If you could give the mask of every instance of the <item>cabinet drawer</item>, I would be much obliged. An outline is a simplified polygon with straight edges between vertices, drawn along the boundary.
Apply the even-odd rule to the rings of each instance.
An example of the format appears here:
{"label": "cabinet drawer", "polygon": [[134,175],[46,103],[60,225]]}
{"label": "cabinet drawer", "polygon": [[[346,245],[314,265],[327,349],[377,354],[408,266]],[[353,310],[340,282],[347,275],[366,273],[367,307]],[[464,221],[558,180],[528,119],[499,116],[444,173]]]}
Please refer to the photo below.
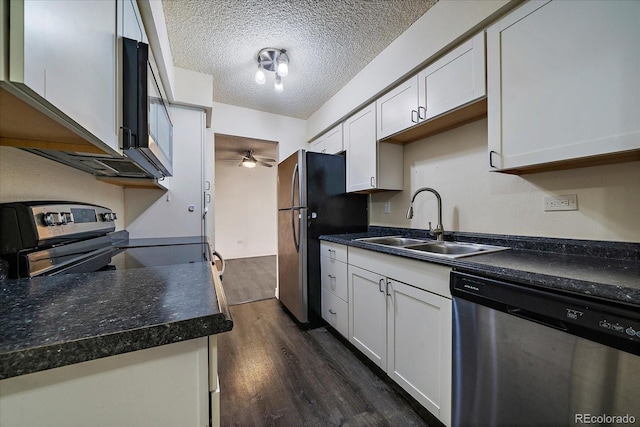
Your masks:
{"label": "cabinet drawer", "polygon": [[321,244],[321,256],[329,257],[330,259],[340,261],[346,263],[347,261],[347,246],[335,243],[322,241]]}
{"label": "cabinet drawer", "polygon": [[348,304],[330,292],[325,289],[322,289],[322,317],[341,334],[346,338],[348,335]]}
{"label": "cabinet drawer", "polygon": [[345,301],[348,301],[347,282],[348,278],[347,273],[347,264],[324,256],[321,259],[321,278],[322,288],[334,294]]}

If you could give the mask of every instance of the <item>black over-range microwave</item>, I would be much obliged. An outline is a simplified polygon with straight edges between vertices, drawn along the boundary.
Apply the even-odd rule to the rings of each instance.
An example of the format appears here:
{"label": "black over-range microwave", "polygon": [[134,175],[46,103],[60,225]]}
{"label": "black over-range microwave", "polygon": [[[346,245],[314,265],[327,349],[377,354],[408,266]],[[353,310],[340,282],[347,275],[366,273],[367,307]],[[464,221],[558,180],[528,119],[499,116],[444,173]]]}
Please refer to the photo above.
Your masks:
{"label": "black over-range microwave", "polygon": [[172,175],[173,136],[173,128],[167,102],[163,97],[158,80],[151,66],[148,44],[131,39],[122,38],[122,52],[123,56],[122,67],[122,114],[122,145],[123,153],[157,178]]}

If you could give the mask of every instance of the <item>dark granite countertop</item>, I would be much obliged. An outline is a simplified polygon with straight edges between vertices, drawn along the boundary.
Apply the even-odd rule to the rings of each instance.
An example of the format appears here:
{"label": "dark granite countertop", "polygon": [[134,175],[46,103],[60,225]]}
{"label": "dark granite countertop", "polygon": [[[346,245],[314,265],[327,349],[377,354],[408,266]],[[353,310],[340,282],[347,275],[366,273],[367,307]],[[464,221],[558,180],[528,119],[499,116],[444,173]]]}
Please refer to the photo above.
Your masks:
{"label": "dark granite countertop", "polygon": [[[33,372],[229,331],[233,325],[220,282],[213,280],[212,264],[207,262],[87,273],[0,281],[0,380]],[[129,245],[142,243],[133,241]]]}
{"label": "dark granite countertop", "polygon": [[542,238],[455,232],[447,233],[446,240],[489,244],[511,247],[509,250],[453,259],[442,258],[425,253],[409,252],[401,249],[358,241],[357,238],[391,235],[399,235],[426,238],[430,238],[425,230],[379,227],[371,227],[367,233],[359,233],[321,236],[319,239],[389,254],[451,266],[457,270],[524,284],[543,287],[625,304],[640,307],[640,244],[621,242],[604,242],[581,240]]}

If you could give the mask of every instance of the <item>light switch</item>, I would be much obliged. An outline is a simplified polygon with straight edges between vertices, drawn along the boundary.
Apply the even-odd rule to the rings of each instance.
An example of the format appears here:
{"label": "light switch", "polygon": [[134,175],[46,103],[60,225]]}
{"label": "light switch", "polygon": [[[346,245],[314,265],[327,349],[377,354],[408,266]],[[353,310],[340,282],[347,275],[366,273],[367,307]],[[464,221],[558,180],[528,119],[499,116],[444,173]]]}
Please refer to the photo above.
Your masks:
{"label": "light switch", "polygon": [[390,214],[391,209],[391,205],[390,202],[385,202],[384,205],[384,214]]}

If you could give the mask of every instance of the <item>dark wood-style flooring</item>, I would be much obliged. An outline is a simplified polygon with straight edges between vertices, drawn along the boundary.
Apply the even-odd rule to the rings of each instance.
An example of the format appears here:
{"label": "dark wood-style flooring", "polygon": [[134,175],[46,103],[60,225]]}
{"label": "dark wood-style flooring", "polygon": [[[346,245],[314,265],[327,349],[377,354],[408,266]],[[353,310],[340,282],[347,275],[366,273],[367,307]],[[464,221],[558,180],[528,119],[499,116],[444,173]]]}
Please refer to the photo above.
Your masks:
{"label": "dark wood-style flooring", "polygon": [[234,329],[218,336],[219,373],[221,393],[221,426],[426,426],[427,424],[392,385],[382,380],[335,336],[324,327],[305,331],[295,324],[275,298],[231,307]]}
{"label": "dark wood-style flooring", "polygon": [[222,282],[228,304],[233,305],[242,304],[259,300],[274,298],[276,285],[276,267],[277,259],[275,255],[268,256],[232,259],[226,261],[226,266]]}

